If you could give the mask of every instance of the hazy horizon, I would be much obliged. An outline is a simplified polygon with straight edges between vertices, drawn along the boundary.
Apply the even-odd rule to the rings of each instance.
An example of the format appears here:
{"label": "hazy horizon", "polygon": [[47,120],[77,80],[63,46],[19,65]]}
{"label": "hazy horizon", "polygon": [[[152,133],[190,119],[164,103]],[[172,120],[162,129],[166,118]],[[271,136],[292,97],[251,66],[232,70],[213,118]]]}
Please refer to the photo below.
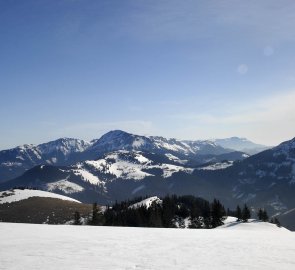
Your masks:
{"label": "hazy horizon", "polygon": [[275,145],[295,137],[295,27],[295,2],[290,0],[235,1],[231,0],[195,1],[157,0],[145,1],[91,0],[87,1],[73,0],[53,1],[47,0],[29,1],[1,1],[0,6],[0,32],[1,36],[0,51],[1,62],[0,99],[1,126],[0,149],[6,149],[25,144],[37,144],[63,137],[71,137],[88,140],[97,138],[110,130],[119,129],[141,135],[156,135],[172,138],[193,140],[234,137],[244,137],[254,142],[266,145]]}

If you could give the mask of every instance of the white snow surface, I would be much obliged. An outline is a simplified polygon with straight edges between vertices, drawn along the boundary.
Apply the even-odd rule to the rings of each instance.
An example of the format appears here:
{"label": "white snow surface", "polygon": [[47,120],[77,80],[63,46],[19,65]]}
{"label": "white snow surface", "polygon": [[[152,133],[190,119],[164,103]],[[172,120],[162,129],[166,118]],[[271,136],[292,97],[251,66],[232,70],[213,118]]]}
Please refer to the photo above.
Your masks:
{"label": "white snow surface", "polygon": [[181,160],[177,157],[169,153],[166,153],[165,156],[171,160],[177,163],[185,165],[183,164],[185,164],[189,161],[187,160]]}
{"label": "white snow surface", "polygon": [[[168,164],[160,164],[154,163],[149,159],[144,156],[140,151],[129,151],[121,150],[106,155],[104,159],[94,161],[94,160],[85,161],[85,164],[93,169],[93,173],[98,173],[109,174],[113,175],[117,178],[139,180],[141,180],[149,176],[154,176],[154,175],[145,171],[146,170],[154,169],[158,169],[162,170],[162,176],[165,178],[171,177],[173,173],[182,171],[186,173],[192,173],[194,169]],[[83,163],[78,165],[78,170],[73,171],[75,174],[80,173],[81,175],[82,167],[84,171],[87,170],[83,167]],[[86,176],[84,172],[85,178]]]}
{"label": "white snow surface", "polygon": [[278,228],[277,225],[266,222],[259,221],[255,219],[249,219],[248,222],[237,221],[237,217],[228,216],[224,222],[224,225],[221,226],[216,228],[215,230],[224,229],[232,230],[245,231],[265,231],[276,232],[280,231],[284,233],[290,233],[294,235],[295,237],[295,233],[290,231],[287,229],[283,227]]}
{"label": "white snow surface", "polygon": [[137,164],[135,164],[125,161],[118,161],[115,163],[111,164],[109,168],[109,172],[114,175],[118,178],[129,179],[140,180],[148,176],[154,176],[141,170],[143,167]]}
{"label": "white snow surface", "polygon": [[[97,171],[102,173],[111,174],[118,178],[140,180],[148,176],[154,176],[151,174],[147,173],[141,170],[147,167],[147,165],[151,163],[151,161],[139,153],[135,151],[131,152],[121,150],[116,152],[108,154],[105,158],[95,161],[86,161],[85,163],[90,166]],[[130,153],[136,162],[132,162],[128,160],[123,159],[120,155],[129,155]]]}
{"label": "white snow surface", "polygon": [[243,270],[249,269],[254,270],[288,270],[295,269],[295,234],[284,229],[280,229],[270,224],[255,223],[243,224],[212,230],[198,229],[192,230],[143,228],[55,225],[43,225],[0,223],[1,241],[0,268],[5,270],[22,269],[38,270],[42,269],[46,270],[53,269],[65,270],[72,269],[95,269],[99,270],[112,269],[147,269],[152,270],[175,269],[204,269],[209,270],[213,269],[226,270],[236,269]]}
{"label": "white snow surface", "polygon": [[134,148],[138,148],[144,145],[145,144],[145,140],[142,138],[137,138],[133,141],[132,145]]}
{"label": "white snow surface", "polygon": [[180,171],[185,172],[191,174],[193,171],[193,169],[170,164],[164,164],[160,165],[156,165],[152,167],[157,168],[159,168],[163,170],[163,172],[162,176],[165,178],[171,177],[173,173],[180,172]]}
{"label": "white snow surface", "polygon": [[225,163],[220,162],[216,163],[206,166],[198,168],[198,170],[221,170],[229,167],[233,165],[233,162],[231,161],[227,162],[223,162]]}
{"label": "white snow surface", "polygon": [[63,191],[64,193],[69,194],[80,192],[81,192],[85,189],[84,188],[77,184],[71,182],[66,179],[65,179],[54,182],[50,183],[49,182],[46,186],[48,191],[52,191],[57,190]]}
{"label": "white snow surface", "polygon": [[94,175],[90,172],[85,169],[79,168],[80,169],[73,170],[73,173],[78,176],[81,176],[82,180],[83,180],[90,183],[91,184],[96,185],[103,184],[104,182],[100,180],[97,176]]}
{"label": "white snow surface", "polygon": [[12,190],[4,191],[0,192],[0,204],[9,203],[15,202],[27,199],[33,197],[47,197],[59,199],[64,200],[72,201],[80,203],[80,201],[73,199],[69,197],[49,192],[38,190],[34,190],[26,189],[22,190],[18,189],[16,189]]}

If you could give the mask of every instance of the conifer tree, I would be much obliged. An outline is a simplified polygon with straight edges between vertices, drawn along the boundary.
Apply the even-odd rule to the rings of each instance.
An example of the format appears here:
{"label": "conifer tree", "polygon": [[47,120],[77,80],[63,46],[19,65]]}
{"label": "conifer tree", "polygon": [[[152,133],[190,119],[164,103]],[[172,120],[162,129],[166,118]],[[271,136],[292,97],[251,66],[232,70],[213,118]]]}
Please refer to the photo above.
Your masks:
{"label": "conifer tree", "polygon": [[258,211],[257,216],[260,221],[262,221],[263,217],[263,210],[260,208]]}
{"label": "conifer tree", "polygon": [[81,219],[80,221],[81,218],[80,213],[77,211],[75,211],[74,216],[74,225],[81,225]]}
{"label": "conifer tree", "polygon": [[258,219],[264,222],[267,222],[269,218],[268,219],[268,215],[265,209],[259,209],[257,216],[258,216]]}
{"label": "conifer tree", "polygon": [[149,225],[152,227],[161,227],[163,226],[162,221],[162,217],[161,206],[160,206],[156,203],[154,201],[148,210],[150,218]]}
{"label": "conifer tree", "polygon": [[237,221],[241,221],[242,219],[242,212],[240,207],[238,204],[236,211],[236,213]]}
{"label": "conifer tree", "polygon": [[98,209],[96,201],[94,204],[93,202],[92,217],[91,224],[93,225],[97,225],[98,221],[98,214],[99,210]]}
{"label": "conifer tree", "polygon": [[224,225],[223,224],[223,217],[225,216],[225,212],[224,208],[220,202],[219,200],[214,199],[213,203],[211,205],[211,218],[212,216],[211,223],[212,227],[215,228],[218,226]]}
{"label": "conifer tree", "polygon": [[269,218],[268,219],[268,215],[266,211],[267,210],[263,210],[262,213],[262,221],[267,222]]}
{"label": "conifer tree", "polygon": [[243,209],[242,212],[242,218],[243,222],[247,222],[248,220],[249,218],[250,220],[251,215],[250,211],[247,205],[245,204]]}

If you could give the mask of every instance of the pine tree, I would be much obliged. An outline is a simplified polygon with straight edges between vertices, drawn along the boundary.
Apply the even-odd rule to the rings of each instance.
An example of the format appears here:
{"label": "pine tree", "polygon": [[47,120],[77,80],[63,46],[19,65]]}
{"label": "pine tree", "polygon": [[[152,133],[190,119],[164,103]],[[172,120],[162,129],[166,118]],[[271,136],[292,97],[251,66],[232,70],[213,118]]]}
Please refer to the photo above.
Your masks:
{"label": "pine tree", "polygon": [[267,222],[269,218],[268,219],[268,215],[265,209],[259,209],[258,213],[257,215],[259,220],[265,222]]}
{"label": "pine tree", "polygon": [[260,221],[262,221],[263,217],[263,210],[260,208],[258,211],[257,216]]}
{"label": "pine tree", "polygon": [[94,204],[93,202],[92,217],[91,224],[93,225],[97,225],[98,221],[98,214],[99,210],[97,206],[97,205],[96,201]]}
{"label": "pine tree", "polygon": [[173,197],[166,196],[163,200],[162,204],[163,212],[163,227],[169,228],[170,227],[174,227],[174,223],[173,225],[172,220],[173,219],[177,210],[175,199],[175,197],[171,196]]}
{"label": "pine tree", "polygon": [[247,222],[248,220],[249,218],[250,220],[251,215],[250,211],[247,205],[245,203],[242,213],[242,218],[243,222]]}
{"label": "pine tree", "polygon": [[163,226],[162,221],[162,215],[161,206],[160,206],[155,202],[153,202],[149,208],[148,210],[150,219],[149,224],[149,226],[154,227],[161,227]]}
{"label": "pine tree", "polygon": [[241,221],[242,219],[242,212],[240,207],[238,204],[236,211],[236,213],[237,221]]}
{"label": "pine tree", "polygon": [[81,218],[80,213],[77,211],[75,211],[74,216],[74,225],[81,225],[81,219],[80,221]]}
{"label": "pine tree", "polygon": [[213,203],[211,205],[211,218],[212,216],[211,223],[212,227],[215,228],[218,226],[224,225],[223,224],[223,217],[225,216],[225,212],[224,208],[220,202],[219,201],[219,200],[214,199]]}
{"label": "pine tree", "polygon": [[262,221],[267,222],[269,218],[268,219],[268,215],[266,211],[267,210],[263,210],[262,213]]}

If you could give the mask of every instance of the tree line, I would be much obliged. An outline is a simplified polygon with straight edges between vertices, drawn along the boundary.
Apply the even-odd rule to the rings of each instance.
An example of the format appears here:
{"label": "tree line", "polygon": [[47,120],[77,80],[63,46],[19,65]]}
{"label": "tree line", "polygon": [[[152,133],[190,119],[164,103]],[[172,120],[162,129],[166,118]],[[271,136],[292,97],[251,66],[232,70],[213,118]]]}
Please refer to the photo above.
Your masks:
{"label": "tree line", "polygon": [[[117,226],[140,227],[151,227],[168,228],[185,227],[185,224],[189,219],[188,228],[203,228],[210,229],[223,225],[223,222],[228,215],[235,216],[239,222],[247,222],[251,217],[251,212],[248,206],[245,204],[242,208],[238,205],[235,211],[226,210],[219,200],[215,199],[211,202],[204,199],[193,196],[181,196],[173,195],[162,198],[161,203],[157,202],[153,202],[149,208],[144,205],[133,207],[132,205],[145,199],[146,198],[140,197],[133,200],[129,200],[118,202],[111,206],[107,206],[105,210],[101,211],[100,207],[94,202],[92,212],[87,222],[88,225],[105,226]],[[265,209],[259,209],[258,214],[258,219],[262,221],[269,221],[268,216]],[[79,212],[75,212],[74,223],[75,225],[81,224],[81,218]],[[279,221],[276,219],[270,221],[279,225]]]}

